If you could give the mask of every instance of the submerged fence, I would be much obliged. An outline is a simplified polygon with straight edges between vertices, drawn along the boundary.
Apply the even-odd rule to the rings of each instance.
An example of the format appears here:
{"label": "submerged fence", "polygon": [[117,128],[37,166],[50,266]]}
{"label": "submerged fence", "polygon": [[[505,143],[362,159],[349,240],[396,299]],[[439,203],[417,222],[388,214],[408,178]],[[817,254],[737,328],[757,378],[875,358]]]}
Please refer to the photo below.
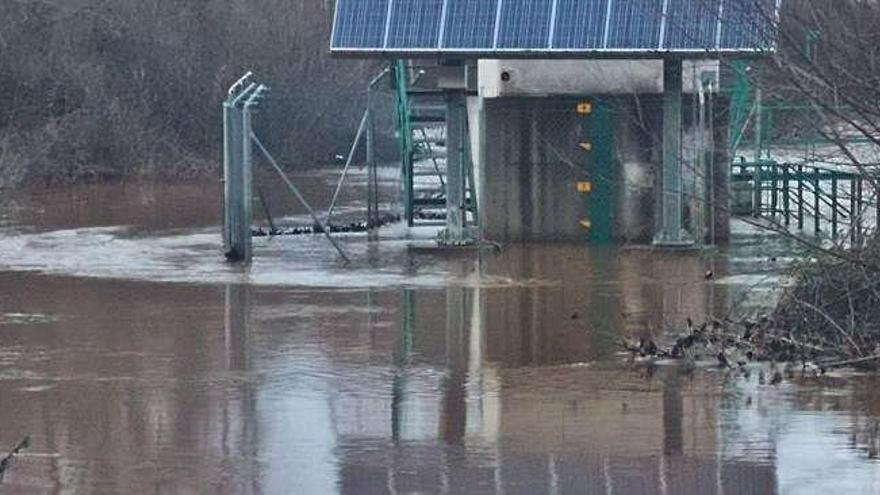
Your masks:
{"label": "submerged fence", "polygon": [[798,230],[805,231],[811,229],[816,235],[827,231],[835,240],[843,233],[848,233],[851,243],[860,243],[868,231],[876,228],[880,210],[874,181],[863,173],[837,170],[814,166],[780,163],[770,160],[764,161],[733,163],[733,214],[768,218],[785,227],[796,226]]}
{"label": "submerged fence", "polygon": [[332,205],[327,220],[321,221],[299,190],[253,131],[253,113],[268,91],[268,86],[252,82],[253,74],[249,71],[229,89],[227,98],[223,103],[223,179],[224,183],[223,200],[224,212],[223,235],[224,251],[228,260],[249,263],[252,258],[253,190],[253,150],[258,150],[265,160],[278,175],[290,192],[308,212],[314,221],[315,231],[324,234],[345,261],[349,259],[330,233],[327,222],[332,211]]}

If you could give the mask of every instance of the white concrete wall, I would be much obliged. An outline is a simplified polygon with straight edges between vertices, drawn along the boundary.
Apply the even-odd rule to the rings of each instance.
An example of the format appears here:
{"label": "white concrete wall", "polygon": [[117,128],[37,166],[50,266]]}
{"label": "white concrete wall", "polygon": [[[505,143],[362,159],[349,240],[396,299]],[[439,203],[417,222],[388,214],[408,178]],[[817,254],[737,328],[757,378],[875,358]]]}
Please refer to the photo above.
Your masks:
{"label": "white concrete wall", "polygon": [[[480,60],[478,66],[478,84],[480,96],[487,98],[526,96],[658,94],[663,92],[663,62],[659,60]],[[718,81],[719,63],[713,60],[693,61],[685,60],[683,64],[683,90],[691,94],[696,86],[694,82],[705,72],[711,72]],[[506,73],[510,80],[504,81],[501,76]]]}

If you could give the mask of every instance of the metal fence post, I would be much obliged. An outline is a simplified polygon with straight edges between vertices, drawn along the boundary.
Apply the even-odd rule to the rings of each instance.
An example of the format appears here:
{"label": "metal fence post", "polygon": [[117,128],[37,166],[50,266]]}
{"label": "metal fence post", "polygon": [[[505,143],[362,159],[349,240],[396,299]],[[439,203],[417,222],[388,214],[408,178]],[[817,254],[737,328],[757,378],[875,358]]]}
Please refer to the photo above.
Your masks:
{"label": "metal fence post", "polygon": [[231,175],[240,167],[239,162],[240,157],[241,137],[240,122],[237,114],[237,110],[232,104],[230,99],[223,103],[223,232],[223,244],[224,252],[230,252],[232,244],[231,238],[232,224],[231,208],[229,206],[231,199],[233,182]]}
{"label": "metal fence post", "polygon": [[798,165],[796,170],[797,176],[797,191],[798,211],[797,215],[798,229],[803,231],[804,225],[804,179],[803,165]]}
{"label": "metal fence post", "polygon": [[821,232],[820,225],[820,221],[821,217],[820,208],[821,191],[820,174],[819,168],[814,167],[814,177],[813,181],[814,191],[814,231],[817,236]]}
{"label": "metal fence post", "polygon": [[224,244],[226,257],[231,261],[248,261],[250,230],[250,223],[246,223],[245,198],[246,192],[244,168],[247,145],[249,141],[244,133],[244,111],[238,98],[234,98],[225,105],[227,120],[227,127],[225,131],[226,144],[224,162],[224,197],[225,201],[224,216],[225,221],[224,230]]}
{"label": "metal fence post", "polygon": [[771,169],[771,217],[775,220],[778,210],[778,165],[775,161],[770,165]]}
{"label": "metal fence post", "polygon": [[783,175],[782,184],[783,203],[784,213],[784,224],[787,228],[790,224],[790,192],[789,187],[790,181],[789,164],[782,164],[782,177]]}
{"label": "metal fence post", "polygon": [[838,234],[838,183],[837,176],[832,173],[831,184],[831,203],[832,213],[831,211],[832,219],[831,217],[832,225],[832,237],[836,238]]}
{"label": "metal fence post", "polygon": [[250,117],[246,102],[261,90],[256,83],[246,84],[251,75],[250,71],[229,89],[227,100],[223,104],[223,121],[224,155],[223,159],[224,201],[224,212],[223,241],[225,254],[228,260],[248,263],[251,259],[252,181],[250,151]]}
{"label": "metal fence post", "polygon": [[762,174],[762,167],[759,161],[754,167],[753,179],[754,183],[753,200],[753,217],[757,218],[761,216],[763,199]]}

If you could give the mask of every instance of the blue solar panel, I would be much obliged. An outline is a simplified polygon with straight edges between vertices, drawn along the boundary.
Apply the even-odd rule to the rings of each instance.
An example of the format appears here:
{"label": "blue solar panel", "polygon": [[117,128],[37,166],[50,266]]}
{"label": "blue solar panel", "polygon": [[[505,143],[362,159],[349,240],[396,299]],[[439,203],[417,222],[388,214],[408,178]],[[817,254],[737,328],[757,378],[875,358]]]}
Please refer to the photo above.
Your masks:
{"label": "blue solar panel", "polygon": [[340,53],[349,52],[392,55],[427,50],[466,54],[472,57],[515,56],[518,51],[576,54],[580,51],[585,56],[599,56],[595,52],[623,50],[636,56],[650,56],[663,51],[691,54],[710,52],[747,52],[774,49],[777,0],[338,0],[330,50]]}
{"label": "blue solar panel", "polygon": [[332,47],[379,48],[383,47],[386,22],[388,0],[338,0],[332,43]]}
{"label": "blue solar panel", "polygon": [[389,27],[387,48],[409,48],[413,49],[426,48],[437,48],[439,40],[439,28],[443,5],[443,0],[392,0],[392,9]]}
{"label": "blue solar panel", "polygon": [[745,2],[738,0],[724,0],[722,19],[721,44],[723,48],[739,49],[748,48],[768,48],[775,36],[772,31],[773,27],[772,19],[775,12],[775,0],[752,0]]}
{"label": "blue solar panel", "polygon": [[558,0],[553,47],[561,49],[603,49],[605,25],[608,0]]}
{"label": "blue solar panel", "polygon": [[501,24],[497,44],[497,48],[545,49],[549,47],[549,37],[553,0],[502,0]]}
{"label": "blue solar panel", "polygon": [[638,0],[622,1],[618,0],[612,2],[611,16],[607,38],[607,48],[622,49],[640,49],[645,50],[658,49],[659,43],[660,29],[663,11],[663,0]]}
{"label": "blue solar panel", "polygon": [[492,48],[493,44],[497,7],[497,0],[482,0],[478,1],[466,0],[447,0],[447,9],[443,48]]}
{"label": "blue solar panel", "polygon": [[718,24],[720,0],[668,0],[665,39],[663,44],[664,48],[673,49],[689,48],[712,49],[716,47],[716,36]]}

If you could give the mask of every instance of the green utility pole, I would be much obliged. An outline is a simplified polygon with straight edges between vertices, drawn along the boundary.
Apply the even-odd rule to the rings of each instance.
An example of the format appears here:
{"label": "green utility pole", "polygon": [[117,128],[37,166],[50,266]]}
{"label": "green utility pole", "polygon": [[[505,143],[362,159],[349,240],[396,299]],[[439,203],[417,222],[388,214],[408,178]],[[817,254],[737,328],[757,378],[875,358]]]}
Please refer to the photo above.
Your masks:
{"label": "green utility pole", "polygon": [[404,216],[410,228],[414,224],[413,155],[412,128],[410,118],[409,100],[407,90],[409,83],[408,69],[405,60],[399,59],[394,64],[394,79],[397,96],[397,118],[401,164],[402,192],[404,207]]}

